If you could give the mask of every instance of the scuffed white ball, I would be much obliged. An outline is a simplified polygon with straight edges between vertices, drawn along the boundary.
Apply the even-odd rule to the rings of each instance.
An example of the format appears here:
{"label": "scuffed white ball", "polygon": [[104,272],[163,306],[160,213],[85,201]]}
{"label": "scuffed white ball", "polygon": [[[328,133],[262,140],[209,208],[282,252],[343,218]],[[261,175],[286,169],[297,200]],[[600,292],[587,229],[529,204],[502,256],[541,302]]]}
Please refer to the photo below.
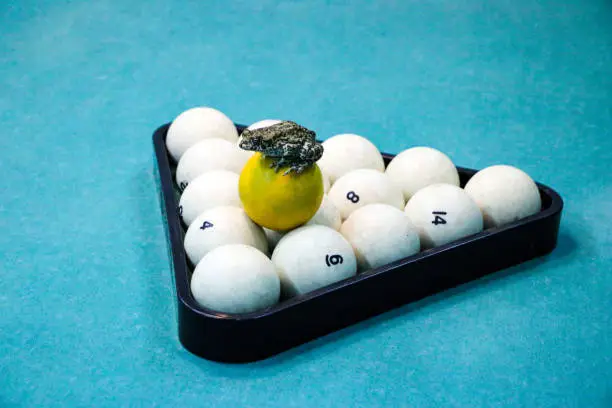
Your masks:
{"label": "scuffed white ball", "polygon": [[189,226],[195,219],[199,215],[206,210],[212,208],[219,206],[234,206],[242,209],[242,203],[239,197],[238,186],[239,176],[232,172],[225,170],[215,170],[202,174],[197,177],[186,187],[181,196],[179,202],[179,213],[185,225]]}
{"label": "scuffed white ball", "polygon": [[217,138],[226,140],[233,144],[238,140],[238,133],[235,124],[223,113],[216,109],[208,107],[194,107],[183,112],[176,117],[169,127],[166,138],[166,146],[169,153],[175,162],[179,161],[184,153],[191,147],[200,141],[209,138]]}
{"label": "scuffed white ball", "polygon": [[324,150],[323,155],[317,163],[323,173],[327,175],[332,185],[342,176],[356,169],[372,169],[382,172],[385,170],[383,157],[377,147],[369,140],[362,136],[354,134],[341,134],[330,137],[322,143]]}
{"label": "scuffed white ball", "polygon": [[388,165],[385,172],[397,187],[403,192],[405,200],[408,201],[418,190],[432,184],[441,183],[450,184],[458,186],[460,182],[458,172],[455,166],[448,156],[438,150],[428,147],[420,146],[422,147],[414,147],[403,151],[394,157]]}
{"label": "scuffed white ball", "polygon": [[476,204],[464,190],[457,186],[446,184],[432,184],[420,190],[410,199],[405,208],[406,213],[418,231],[423,249],[440,246],[450,242],[483,231],[483,218],[480,210]]}
{"label": "scuffed white ball", "polygon": [[242,244],[252,246],[267,255],[268,251],[268,243],[262,228],[253,222],[241,208],[229,206],[221,206],[204,211],[189,226],[185,235],[184,242],[185,251],[191,262],[195,265],[209,252],[216,247],[231,244]]}
{"label": "scuffed white ball", "polygon": [[235,173],[240,174],[244,166],[252,154],[238,147],[237,143],[231,143],[226,140],[221,139],[211,138],[199,142],[187,150],[178,163],[176,170],[176,181],[179,188],[183,189],[198,176],[206,172],[216,170],[227,170]]}
{"label": "scuffed white ball", "polygon": [[391,205],[401,210],[404,208],[404,197],[400,190],[396,187],[385,173],[376,170],[368,169],[357,169],[346,174],[336,181],[331,188],[329,193],[329,197],[340,213],[343,220],[347,219],[352,212],[368,204],[383,203]]}
{"label": "scuffed white ball", "polygon": [[527,173],[515,167],[507,165],[494,165],[479,171],[469,180],[465,187],[465,191],[476,203],[483,213],[485,228],[501,226],[517,221],[537,213],[542,209],[541,197],[537,185]]}
{"label": "scuffed white ball", "polygon": [[271,260],[262,253],[254,248],[246,245],[234,244],[218,247],[208,252],[196,266],[190,284],[192,294],[200,306],[224,313],[245,313],[254,312],[272,306],[278,302],[280,297],[280,281]]}
{"label": "scuffed white ball", "polygon": [[340,232],[352,245],[357,258],[358,266],[360,272],[379,267],[412,255],[418,253],[420,249],[420,242],[419,235],[406,214],[401,210],[387,204],[369,204],[353,212],[342,225]]}
{"label": "scuffed white ball", "polygon": [[353,276],[357,273],[357,267],[355,255],[349,242],[337,231],[329,227],[318,225],[300,227],[289,232],[281,238],[274,251],[271,258],[277,269],[281,282],[281,292],[288,297],[307,293]]}

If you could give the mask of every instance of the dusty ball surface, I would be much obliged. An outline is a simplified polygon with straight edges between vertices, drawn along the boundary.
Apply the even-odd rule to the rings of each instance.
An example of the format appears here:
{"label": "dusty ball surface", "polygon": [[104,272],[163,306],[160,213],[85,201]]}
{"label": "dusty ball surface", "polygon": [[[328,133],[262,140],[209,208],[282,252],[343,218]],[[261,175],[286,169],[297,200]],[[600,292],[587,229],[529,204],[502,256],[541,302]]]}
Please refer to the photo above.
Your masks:
{"label": "dusty ball surface", "polygon": [[336,230],[340,230],[342,222],[341,216],[339,211],[328,196],[324,195],[322,200],[321,205],[315,214],[305,225],[320,225],[327,226]]}
{"label": "dusty ball surface", "polygon": [[404,208],[404,197],[400,190],[385,173],[370,169],[360,169],[349,172],[343,176],[334,183],[329,192],[328,196],[339,211],[343,220],[347,219],[352,212],[368,204],[381,203],[388,204],[401,210]]}
{"label": "dusty ball surface", "polygon": [[271,260],[262,253],[254,248],[246,245],[234,244],[215,248],[205,255],[195,268],[190,284],[192,293],[197,302],[203,307],[226,313],[245,313],[254,312],[274,305],[279,301],[280,293],[280,281]]}
{"label": "dusty ball surface", "polygon": [[208,107],[194,107],[183,112],[176,117],[171,124],[168,130],[166,140],[166,146],[169,153],[175,162],[179,161],[184,153],[191,147],[200,141],[209,138],[217,138],[226,140],[233,144],[238,140],[238,132],[233,122],[223,113],[218,110]]}
{"label": "dusty ball surface", "polygon": [[484,218],[484,226],[487,228],[506,225],[539,212],[542,206],[539,190],[532,178],[525,172],[515,167],[507,165],[496,165],[485,168],[474,175],[465,186],[466,193],[474,200],[481,210]]}
{"label": "dusty ball surface", "polygon": [[340,232],[352,245],[357,258],[358,266],[360,272],[379,267],[420,252],[420,240],[417,231],[406,214],[401,210],[386,204],[371,204],[354,211],[342,225]]}
{"label": "dusty ball surface", "polygon": [[418,191],[406,205],[405,211],[411,221],[418,231],[423,249],[439,246],[450,242],[479,232],[483,230],[483,218],[480,210],[476,204],[464,190],[457,186],[446,184],[433,184]]}
{"label": "dusty ball surface", "polygon": [[328,285],[353,276],[357,273],[357,267],[355,255],[349,242],[337,231],[328,227],[317,225],[311,225],[298,228],[289,232],[281,238],[274,251],[271,258],[277,269],[281,282],[281,291],[286,296],[293,296],[310,292]]}
{"label": "dusty ball surface", "polygon": [[356,169],[372,169],[382,172],[385,170],[383,158],[377,147],[370,141],[362,136],[354,134],[340,134],[331,137],[322,143],[324,150],[323,155],[317,162],[322,172],[328,176],[329,180],[332,185],[342,176]]}
{"label": "dusty ball surface", "polygon": [[405,200],[408,201],[418,190],[432,184],[441,183],[449,184],[459,186],[460,182],[458,172],[455,166],[448,156],[438,150],[428,147],[421,146],[411,148],[403,151],[393,158],[386,168],[385,172],[397,187],[403,192]]}
{"label": "dusty ball surface", "polygon": [[184,190],[179,200],[179,214],[184,223],[188,226],[195,220],[198,215],[207,210],[219,206],[233,206],[239,208],[243,207],[238,192],[238,184],[239,176],[235,173],[225,170],[214,170],[203,174],[195,178]]}
{"label": "dusty ball surface", "polygon": [[237,144],[229,142],[226,140],[213,138],[211,139],[206,139],[197,143],[186,151],[178,163],[176,170],[176,181],[178,186],[182,190],[192,181],[200,175],[212,170],[227,170],[239,174],[246,163],[252,155],[252,153],[239,148]]}
{"label": "dusty ball surface", "polygon": [[251,246],[259,250],[264,254],[268,254],[268,243],[263,229],[252,221],[241,208],[228,206],[211,208],[200,214],[189,226],[185,235],[184,242],[185,250],[191,262],[195,265],[209,252],[216,247],[231,244],[242,244]]}

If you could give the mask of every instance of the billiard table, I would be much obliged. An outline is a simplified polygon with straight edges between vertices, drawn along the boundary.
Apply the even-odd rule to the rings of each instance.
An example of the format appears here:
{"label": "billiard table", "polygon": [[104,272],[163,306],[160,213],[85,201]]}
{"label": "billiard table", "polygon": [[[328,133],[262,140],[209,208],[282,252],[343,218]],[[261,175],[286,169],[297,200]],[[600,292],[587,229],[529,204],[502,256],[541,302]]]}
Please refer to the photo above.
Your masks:
{"label": "billiard table", "polygon": [[[1,145],[0,258],[2,289],[0,293],[0,407],[204,406],[209,407],[612,407],[612,178],[609,174],[612,150],[612,2],[598,0],[538,1],[290,1],[128,1],[6,0],[0,4],[0,103]],[[212,106],[244,125],[265,119],[291,119],[315,131],[322,141],[341,132],[364,135],[382,151],[394,154],[414,146],[430,146],[447,154],[456,165],[478,170],[498,163],[516,166],[562,195],[565,205],[555,248],[551,253],[352,324],[259,361],[247,363],[220,363],[193,354],[179,341],[174,277],[159,196],[151,135],[161,125],[194,106]]]}

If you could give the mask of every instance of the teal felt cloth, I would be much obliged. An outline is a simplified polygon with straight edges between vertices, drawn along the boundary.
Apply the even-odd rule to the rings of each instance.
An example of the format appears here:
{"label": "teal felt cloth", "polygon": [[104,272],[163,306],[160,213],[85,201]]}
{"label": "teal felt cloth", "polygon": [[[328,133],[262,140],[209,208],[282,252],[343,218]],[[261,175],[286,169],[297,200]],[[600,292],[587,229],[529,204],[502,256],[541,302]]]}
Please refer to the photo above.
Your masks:
{"label": "teal felt cloth", "polygon": [[[0,407],[479,407],[612,407],[612,2],[602,0],[270,1],[2,0],[0,8]],[[153,171],[152,131],[187,108],[202,105],[218,108],[237,122],[247,124],[266,118],[288,118],[315,130],[322,139],[345,131],[365,135],[383,151],[394,153],[415,145],[428,145],[446,152],[457,165],[479,169],[499,162],[516,166],[558,191],[566,202],[557,249],[549,256],[504,271],[493,276],[391,312],[256,364],[228,365],[210,362],[188,353],[178,342],[169,260]]]}

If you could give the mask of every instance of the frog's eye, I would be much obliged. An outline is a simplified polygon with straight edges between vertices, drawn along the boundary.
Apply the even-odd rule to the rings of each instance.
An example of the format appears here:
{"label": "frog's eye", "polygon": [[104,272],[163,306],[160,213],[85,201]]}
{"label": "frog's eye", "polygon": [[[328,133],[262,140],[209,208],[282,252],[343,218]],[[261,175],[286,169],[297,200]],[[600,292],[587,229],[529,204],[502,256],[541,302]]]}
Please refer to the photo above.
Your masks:
{"label": "frog's eye", "polygon": [[250,145],[249,138],[245,138],[244,135],[240,135],[237,142],[238,146],[242,148],[248,148]]}
{"label": "frog's eye", "polygon": [[262,138],[251,135],[247,136],[243,135],[241,135],[238,140],[238,146],[243,149],[248,150],[254,149],[256,147],[260,144]]}

